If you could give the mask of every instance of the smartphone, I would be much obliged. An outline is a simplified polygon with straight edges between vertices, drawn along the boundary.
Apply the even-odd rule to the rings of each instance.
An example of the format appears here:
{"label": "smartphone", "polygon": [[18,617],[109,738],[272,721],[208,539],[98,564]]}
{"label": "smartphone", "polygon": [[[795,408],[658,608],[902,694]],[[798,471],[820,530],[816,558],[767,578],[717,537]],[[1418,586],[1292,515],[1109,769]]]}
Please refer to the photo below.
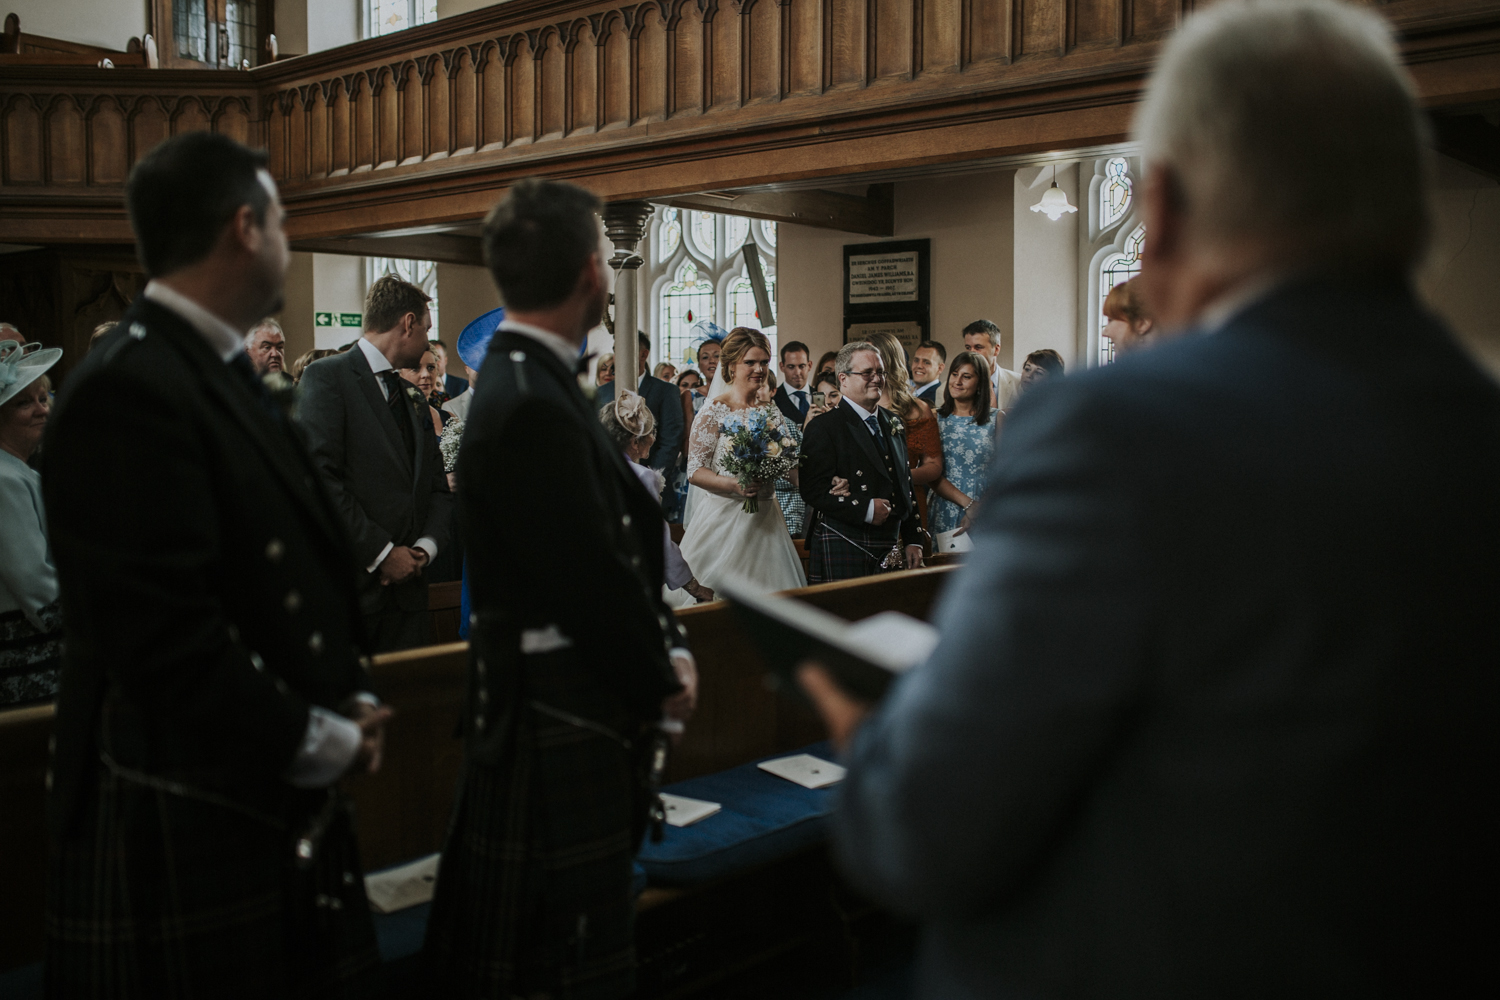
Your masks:
{"label": "smartphone", "polygon": [[811,400],[813,406],[821,407],[825,405],[826,399],[826,392],[816,391],[811,394]]}

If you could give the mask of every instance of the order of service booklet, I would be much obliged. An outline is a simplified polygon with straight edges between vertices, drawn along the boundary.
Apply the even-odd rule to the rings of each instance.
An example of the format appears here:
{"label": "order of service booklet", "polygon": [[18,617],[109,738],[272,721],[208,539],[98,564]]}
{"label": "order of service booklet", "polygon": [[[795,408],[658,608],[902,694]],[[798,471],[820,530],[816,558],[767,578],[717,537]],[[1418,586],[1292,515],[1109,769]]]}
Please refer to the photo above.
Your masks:
{"label": "order of service booklet", "polygon": [[743,627],[778,677],[782,688],[801,693],[794,676],[799,665],[813,659],[826,665],[836,681],[848,694],[867,702],[878,701],[896,677],[925,660],[938,643],[938,631],[929,624],[896,611],[883,612],[853,623],[797,599],[757,593],[753,588],[726,581],[720,590],[737,612]]}

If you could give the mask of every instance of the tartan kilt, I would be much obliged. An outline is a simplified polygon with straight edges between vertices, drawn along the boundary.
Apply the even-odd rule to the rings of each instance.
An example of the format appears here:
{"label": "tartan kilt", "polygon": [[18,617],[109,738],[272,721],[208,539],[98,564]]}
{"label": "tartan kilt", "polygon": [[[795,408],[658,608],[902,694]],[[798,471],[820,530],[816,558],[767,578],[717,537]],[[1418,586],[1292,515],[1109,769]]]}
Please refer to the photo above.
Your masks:
{"label": "tartan kilt", "polygon": [[546,995],[552,1000],[616,1000],[634,992],[633,868],[640,828],[631,821],[639,805],[632,752],[606,736],[528,710],[498,767],[467,757],[458,802],[442,857],[425,947],[429,996],[457,1000]]}
{"label": "tartan kilt", "polygon": [[295,792],[284,824],[119,778],[101,765],[96,783],[70,833],[54,841],[49,861],[47,912],[46,996],[53,998],[328,998],[368,996],[379,957],[348,811],[338,807],[307,871],[293,865],[295,841],[326,794]]}
{"label": "tartan kilt", "polygon": [[832,528],[820,516],[809,540],[810,561],[808,579],[809,584],[814,584],[861,577],[879,573],[881,563],[892,547],[898,543],[899,535],[885,524],[877,528],[871,526],[853,527],[841,523]]}

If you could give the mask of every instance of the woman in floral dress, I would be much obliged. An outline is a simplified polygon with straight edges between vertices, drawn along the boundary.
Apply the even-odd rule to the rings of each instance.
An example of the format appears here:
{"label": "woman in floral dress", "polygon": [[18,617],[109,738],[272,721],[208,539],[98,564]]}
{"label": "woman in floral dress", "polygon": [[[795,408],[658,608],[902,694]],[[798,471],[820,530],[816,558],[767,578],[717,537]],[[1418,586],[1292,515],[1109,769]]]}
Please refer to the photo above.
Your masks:
{"label": "woman in floral dress", "polygon": [[930,508],[931,529],[935,534],[969,528],[968,511],[983,488],[995,449],[995,438],[990,401],[988,364],[981,355],[968,351],[958,354],[950,365],[946,388],[946,400],[936,413],[942,445],[945,473],[934,485]]}

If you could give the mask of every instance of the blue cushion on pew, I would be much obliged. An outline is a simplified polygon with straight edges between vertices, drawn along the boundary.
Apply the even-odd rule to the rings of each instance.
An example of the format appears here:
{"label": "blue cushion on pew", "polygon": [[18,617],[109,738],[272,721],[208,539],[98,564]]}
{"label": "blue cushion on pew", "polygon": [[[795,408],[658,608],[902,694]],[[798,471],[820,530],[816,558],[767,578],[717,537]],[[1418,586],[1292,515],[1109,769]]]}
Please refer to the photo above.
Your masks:
{"label": "blue cushion on pew", "polygon": [[[757,768],[758,761],[674,784],[662,790],[678,795],[721,803],[721,811],[689,827],[667,827],[661,843],[646,842],[638,858],[651,884],[678,887],[698,885],[736,875],[821,843],[826,834],[826,817],[831,807],[833,788],[807,789]],[[833,761],[832,746],[824,742],[800,750],[768,756],[764,761],[806,752]]]}

